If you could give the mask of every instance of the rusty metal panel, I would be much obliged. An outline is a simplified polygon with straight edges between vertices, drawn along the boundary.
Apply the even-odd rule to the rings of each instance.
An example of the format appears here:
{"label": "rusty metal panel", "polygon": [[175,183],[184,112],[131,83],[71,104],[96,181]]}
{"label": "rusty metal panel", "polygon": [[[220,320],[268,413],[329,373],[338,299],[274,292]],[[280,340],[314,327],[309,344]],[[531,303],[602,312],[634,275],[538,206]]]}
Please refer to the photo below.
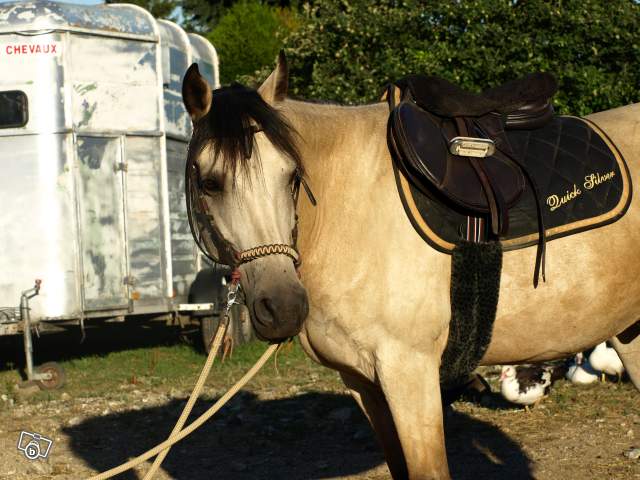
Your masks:
{"label": "rusty metal panel", "polygon": [[[101,38],[82,35],[74,35],[70,37],[68,77],[71,84],[71,99],[74,130],[78,131],[97,132],[103,131],[142,132],[154,133],[160,131],[160,117],[158,97],[160,95],[157,66],[157,44],[131,41],[121,39]],[[104,59],[97,63],[95,59]]]}
{"label": "rusty metal panel", "polygon": [[78,316],[81,311],[78,257],[78,247],[76,239],[76,217],[72,159],[67,156],[72,140],[70,135],[44,134],[0,138],[0,203],[3,207],[0,223],[0,307],[18,306],[21,292],[32,287],[36,278],[42,279],[42,291],[30,303],[33,319]]}
{"label": "rusty metal panel", "polygon": [[196,255],[196,249],[187,220],[184,184],[184,174],[187,143],[180,141],[167,139],[167,160],[171,239],[171,250],[173,270],[173,288],[175,296],[187,295],[189,287],[193,281],[197,272]]}
{"label": "rusty metal panel", "polygon": [[159,137],[138,137],[128,136],[125,140],[125,152],[127,168],[127,239],[130,262],[130,275],[133,281],[134,310],[139,304],[147,303],[151,299],[163,298],[166,287],[163,272],[163,240],[161,214],[161,187],[158,172],[160,168],[159,155],[150,155],[149,152],[159,152],[161,143]]}
{"label": "rusty metal panel", "polygon": [[84,306],[86,311],[128,307],[128,292],[126,280],[128,275],[124,225],[123,172],[120,166],[122,162],[122,147],[120,138],[96,137],[82,137],[77,137],[77,152],[80,242],[82,251]]}
{"label": "rusty metal panel", "polygon": [[83,32],[89,32],[95,35],[110,36],[152,41],[157,40],[157,33],[155,27],[155,20],[148,11],[133,5],[83,5],[39,0],[41,1],[19,1],[5,4],[0,11],[0,32],[23,31],[23,32],[51,30]]}

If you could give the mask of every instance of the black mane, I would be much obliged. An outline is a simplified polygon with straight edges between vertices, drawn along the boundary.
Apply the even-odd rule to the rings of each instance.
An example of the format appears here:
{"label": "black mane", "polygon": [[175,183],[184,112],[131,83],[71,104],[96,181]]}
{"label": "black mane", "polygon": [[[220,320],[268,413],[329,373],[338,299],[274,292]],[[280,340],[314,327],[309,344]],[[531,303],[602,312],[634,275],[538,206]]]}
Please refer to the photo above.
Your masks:
{"label": "black mane", "polygon": [[211,109],[204,117],[195,123],[192,138],[189,145],[188,158],[191,159],[193,155],[199,155],[208,144],[212,147],[214,163],[222,159],[224,172],[232,173],[235,182],[235,175],[238,167],[246,171],[255,142],[254,135],[257,131],[262,131],[277,149],[292,159],[296,164],[299,174],[302,174],[302,164],[299,151],[296,144],[297,133],[282,115],[262,99],[257,91],[236,83],[213,91]]}

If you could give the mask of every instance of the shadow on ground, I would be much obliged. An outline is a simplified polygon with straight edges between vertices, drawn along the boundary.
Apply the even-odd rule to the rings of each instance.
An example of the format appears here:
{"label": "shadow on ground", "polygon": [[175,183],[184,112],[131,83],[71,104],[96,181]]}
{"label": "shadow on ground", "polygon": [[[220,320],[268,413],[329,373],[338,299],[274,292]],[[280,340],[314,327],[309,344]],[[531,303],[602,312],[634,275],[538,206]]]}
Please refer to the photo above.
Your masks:
{"label": "shadow on ground", "polygon": [[445,435],[449,465],[452,478],[458,480],[474,480],[479,479],[508,480],[517,479],[521,480],[534,479],[532,471],[533,463],[519,445],[497,427],[488,423],[459,412],[453,412],[447,416],[445,424]]}
{"label": "shadow on ground", "polygon": [[[215,417],[185,440],[174,447],[163,463],[163,469],[172,478],[189,480],[220,479],[319,479],[360,474],[384,463],[383,456],[365,419],[349,396],[328,393],[312,392],[283,399],[260,401],[251,393],[242,392]],[[96,470],[103,471],[128,460],[167,438],[186,399],[159,406],[92,418],[77,426],[64,428],[74,454]],[[495,479],[532,478],[530,460],[512,440],[495,427],[460,413],[454,413],[447,418],[447,439],[450,468],[454,479],[490,478]],[[194,409],[196,415],[202,414],[211,402],[207,401]],[[138,479],[136,475],[129,473],[117,478]]]}

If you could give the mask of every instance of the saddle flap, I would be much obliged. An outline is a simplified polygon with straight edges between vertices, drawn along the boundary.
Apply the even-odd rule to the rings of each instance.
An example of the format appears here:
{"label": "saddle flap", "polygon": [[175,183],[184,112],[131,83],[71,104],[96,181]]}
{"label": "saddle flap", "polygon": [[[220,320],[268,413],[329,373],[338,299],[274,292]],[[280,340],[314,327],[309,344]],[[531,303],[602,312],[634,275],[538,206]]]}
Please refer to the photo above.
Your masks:
{"label": "saddle flap", "polygon": [[[439,193],[461,208],[472,214],[484,214],[490,211],[489,201],[483,189],[482,184],[468,158],[451,154],[449,150],[448,139],[457,136],[454,122],[450,119],[431,114],[410,101],[402,101],[391,113],[389,134],[391,143],[395,150],[395,160],[416,186],[427,193]],[[517,202],[525,188],[525,181],[520,168],[499,152],[495,152],[493,155],[478,159],[483,165],[484,169],[491,178],[494,188],[498,189],[505,203],[510,207]]]}

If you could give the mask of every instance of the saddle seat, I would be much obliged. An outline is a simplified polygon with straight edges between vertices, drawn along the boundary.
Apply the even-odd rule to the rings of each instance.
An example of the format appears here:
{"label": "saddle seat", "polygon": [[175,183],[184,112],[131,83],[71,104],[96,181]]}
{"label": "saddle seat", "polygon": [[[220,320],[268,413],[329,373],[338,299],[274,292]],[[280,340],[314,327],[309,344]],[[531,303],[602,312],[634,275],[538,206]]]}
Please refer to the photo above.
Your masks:
{"label": "saddle seat", "polygon": [[418,75],[407,76],[388,87],[386,97],[391,111],[388,127],[389,148],[396,163],[407,177],[425,194],[440,199],[447,205],[471,218],[486,219],[494,240],[508,232],[509,224],[508,210],[518,202],[528,182],[536,198],[540,238],[534,281],[535,286],[541,264],[544,279],[544,222],[535,183],[514,153],[505,132],[510,129],[533,130],[546,125],[553,117],[552,97],[557,89],[556,79],[548,73],[534,73],[477,94],[467,91],[441,78]]}
{"label": "saddle seat", "polygon": [[505,116],[506,129],[529,129],[538,128],[550,121],[553,116],[552,98],[557,89],[555,77],[547,73],[537,72],[486,90],[479,94],[468,91],[442,78],[422,75],[410,75],[395,83],[403,91],[409,87],[415,103],[430,112],[445,117],[478,117],[491,113]]}

